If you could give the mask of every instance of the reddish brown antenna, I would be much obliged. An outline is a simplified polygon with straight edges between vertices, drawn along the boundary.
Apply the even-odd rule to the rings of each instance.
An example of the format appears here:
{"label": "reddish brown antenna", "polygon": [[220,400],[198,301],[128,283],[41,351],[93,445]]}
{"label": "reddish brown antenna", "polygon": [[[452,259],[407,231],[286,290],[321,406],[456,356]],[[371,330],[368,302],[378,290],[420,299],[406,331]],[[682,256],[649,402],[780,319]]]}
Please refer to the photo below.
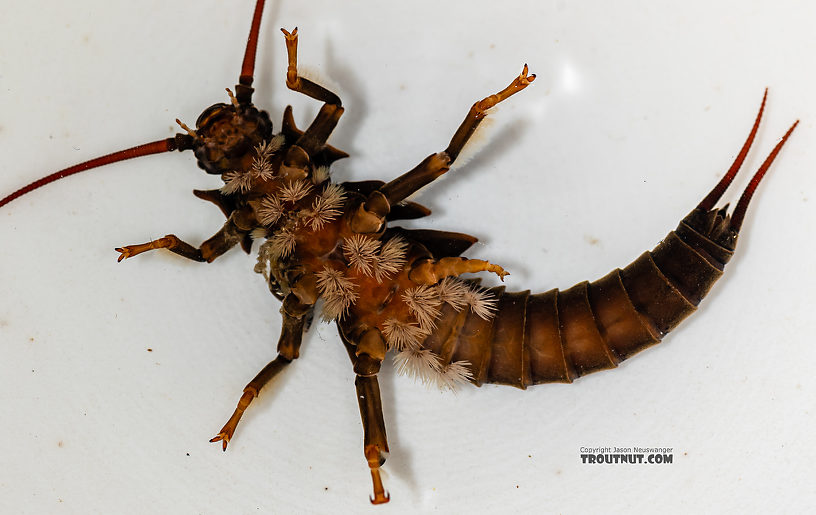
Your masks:
{"label": "reddish brown antenna", "polygon": [[90,169],[129,159],[176,150],[182,151],[191,148],[192,142],[192,137],[182,134],[177,134],[176,138],[169,138],[141,145],[109,154],[78,164],[51,174],[35,181],[21,188],[0,200],[0,208],[17,198],[45,185],[68,176]]}
{"label": "reddish brown antenna", "polygon": [[257,0],[253,16],[252,22],[242,65],[239,83],[236,87],[236,94],[238,101],[242,104],[250,104],[253,90],[251,87],[254,79],[254,72],[258,39],[265,0]]}

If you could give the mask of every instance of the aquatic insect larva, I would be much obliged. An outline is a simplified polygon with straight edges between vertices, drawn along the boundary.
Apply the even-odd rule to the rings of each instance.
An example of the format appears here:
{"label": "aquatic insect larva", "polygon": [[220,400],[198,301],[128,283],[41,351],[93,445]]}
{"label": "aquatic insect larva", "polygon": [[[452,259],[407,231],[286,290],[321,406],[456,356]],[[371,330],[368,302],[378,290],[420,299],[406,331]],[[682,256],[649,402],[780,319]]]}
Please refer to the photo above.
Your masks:
{"label": "aquatic insect larva", "polygon": [[[350,237],[341,239],[344,242],[349,241],[348,245],[342,245],[338,247],[341,251],[341,255],[340,259],[348,269],[355,273],[359,272],[359,281],[367,281],[372,282],[374,288],[380,287],[380,285],[385,284],[387,280],[391,280],[397,275],[396,271],[389,272],[382,267],[393,265],[395,261],[398,263],[405,257],[400,255],[400,252],[393,252],[391,260],[385,258],[383,253],[385,245],[389,242],[393,241],[396,237],[392,237],[386,240],[375,240],[381,242],[379,247],[373,250],[372,244],[368,243],[369,238],[365,241],[359,238],[355,239]],[[393,322],[386,325],[387,320],[382,321],[382,328],[376,324],[372,324],[383,334],[387,332],[393,335],[400,335],[407,334],[410,336],[411,327],[418,327],[422,331],[427,331],[427,326],[436,324],[438,330],[431,331],[433,335],[439,335],[442,328],[447,329],[451,326],[445,322],[435,320],[434,306],[437,302],[432,297],[428,297],[428,288],[421,291],[418,289],[412,292],[408,299],[403,299],[408,311],[408,316],[413,316],[417,322],[402,320],[398,317],[394,318],[397,322],[401,322],[404,326],[397,325]],[[296,183],[296,181],[301,179],[294,179],[294,184],[301,184],[299,192],[293,185],[285,191],[282,191],[278,198],[284,202],[289,202],[293,204],[292,208],[296,202],[303,202],[302,210],[311,212],[303,217],[297,215],[294,222],[296,227],[318,230],[313,226],[318,225],[320,218],[316,216],[320,210],[316,208],[316,202],[320,201],[329,206],[328,211],[332,211],[331,204],[331,195],[325,195],[327,186],[318,193],[317,191],[318,187],[323,185],[323,182],[313,180],[316,173],[319,173],[315,167],[310,167],[306,177],[302,179],[310,179],[311,185],[307,181],[306,186],[302,186],[303,183]],[[324,281],[322,286],[318,281],[319,277],[315,280],[317,291],[325,298],[329,295],[330,285],[331,287],[329,272],[326,268],[311,271],[316,275],[323,273]],[[466,297],[473,294],[472,291],[464,292],[460,283],[453,283],[457,286],[452,286],[448,285],[448,289],[453,288],[459,288],[459,297],[455,296],[451,298],[451,302],[447,302],[439,304],[439,309],[445,309],[445,306],[451,306],[452,309],[455,303],[459,302],[462,297]],[[247,188],[247,191],[241,191],[242,185],[238,184],[235,186],[236,190],[224,194],[231,195],[249,195],[253,193],[255,185],[250,183]],[[435,255],[432,251],[430,256],[435,259],[437,263],[441,263],[440,268],[444,267],[457,265],[457,261],[442,262],[442,260],[449,256],[444,256],[437,251]],[[277,286],[281,288],[275,291],[283,297],[286,288],[280,282],[284,279],[291,284],[287,286],[292,286],[290,277],[281,277],[277,278],[278,282]],[[407,344],[412,341],[403,337],[393,336],[394,342],[392,346],[398,347],[401,345],[411,347]],[[274,199],[276,197],[273,195],[267,204],[265,212],[271,217],[274,217],[275,213]],[[405,236],[402,238],[412,244],[422,244],[425,248],[429,247],[432,244],[425,240],[419,241],[419,237],[415,238],[410,238]],[[362,189],[355,191],[351,187],[346,189],[363,197],[357,197],[358,199],[364,197],[368,200],[372,193]],[[344,306],[345,301],[343,297],[343,290],[336,290],[341,292],[339,297],[341,304],[335,307],[338,309],[347,307],[351,309],[355,306],[357,306],[357,302],[351,303],[347,306]],[[252,145],[252,151],[253,155],[252,160],[262,158],[263,149],[259,149],[257,145]],[[392,299],[402,299],[401,295],[407,293],[411,288],[407,288],[403,287],[392,295]],[[480,306],[478,299],[475,301],[471,300],[470,308],[473,313],[477,312]],[[280,255],[272,259],[274,260],[284,256],[280,249],[269,248],[271,254],[280,253]],[[295,199],[304,189],[310,189],[313,191],[308,191],[305,196],[293,202],[291,199]],[[284,238],[279,238],[278,244],[284,245],[282,250],[286,250],[287,241],[292,242]],[[399,265],[404,267],[403,272],[408,266],[416,263],[416,260],[409,263],[406,258],[406,262]],[[263,143],[267,144],[271,142],[272,138],[269,139],[262,137],[258,144]],[[418,288],[421,286],[437,286],[438,282],[430,284],[422,284],[412,287],[413,288]],[[339,219],[344,219],[345,215],[338,215],[337,218],[328,220],[328,222],[333,222]],[[257,212],[260,213],[263,206],[263,202],[264,198],[261,198]],[[234,166],[235,169],[227,170],[227,173],[241,170],[239,166]],[[298,247],[297,235],[296,234],[294,248],[292,252],[296,251]],[[399,250],[399,245],[395,243],[389,248],[393,251],[395,247]],[[417,298],[425,300],[426,304],[416,303]],[[419,318],[425,316],[425,328],[422,327],[422,322]],[[467,241],[467,238],[459,236],[457,241]],[[202,132],[200,127],[194,127],[193,131],[197,132]],[[420,208],[413,206],[413,213],[419,212]],[[426,359],[421,356],[408,356],[416,359]],[[377,271],[380,271],[382,282],[377,277]],[[295,277],[299,282],[305,280],[303,277]],[[271,270],[272,266],[270,266],[270,273],[274,279],[275,274]],[[488,265],[479,263],[475,266],[481,266],[488,267]],[[359,232],[356,234],[370,234],[370,232]],[[336,284],[341,279],[338,277],[334,280]],[[344,295],[353,296],[353,291]],[[346,205],[343,203],[343,211],[345,212]],[[281,147],[280,152],[286,149],[286,147]],[[465,359],[460,360],[453,360],[456,361],[470,361]],[[200,257],[193,252],[193,257]],[[466,374],[463,372],[459,372],[460,376]],[[182,142],[186,140],[182,134]],[[266,235],[264,236],[273,236],[269,239],[274,239],[273,235]],[[323,160],[329,160],[324,155]],[[330,310],[329,313],[330,315],[335,313]],[[374,293],[369,294],[373,299]],[[344,314],[342,309],[339,316]],[[301,219],[305,220],[305,222],[297,221]],[[180,234],[180,237],[184,238],[184,234]],[[407,351],[416,350],[408,348]],[[228,107],[232,104],[224,104]],[[297,143],[289,141],[289,144]],[[399,202],[395,202],[395,205],[399,205]],[[231,181],[226,184],[233,184]],[[274,123],[276,128],[278,123]],[[247,200],[248,204],[252,200]],[[459,377],[454,374],[454,378]],[[362,292],[358,295],[363,296]],[[431,308],[426,307],[430,304]],[[430,362],[432,366],[433,369],[433,362]],[[257,173],[262,175],[261,171]],[[304,224],[299,227],[298,224]],[[426,282],[431,281],[428,278]],[[413,307],[412,306],[411,302],[414,302]],[[456,370],[456,367],[450,367]],[[263,168],[262,164],[259,169]],[[496,320],[504,320],[502,319],[493,319]],[[370,267],[369,271],[366,267]],[[401,330],[401,332],[393,328]],[[417,370],[425,370],[421,368]],[[283,259],[288,259],[288,256]],[[355,289],[352,286],[351,290]],[[566,368],[564,373],[567,373]],[[406,252],[408,250],[402,249]],[[290,290],[294,291],[291,287]],[[411,206],[407,204],[405,206]],[[239,103],[240,105],[240,96]]]}

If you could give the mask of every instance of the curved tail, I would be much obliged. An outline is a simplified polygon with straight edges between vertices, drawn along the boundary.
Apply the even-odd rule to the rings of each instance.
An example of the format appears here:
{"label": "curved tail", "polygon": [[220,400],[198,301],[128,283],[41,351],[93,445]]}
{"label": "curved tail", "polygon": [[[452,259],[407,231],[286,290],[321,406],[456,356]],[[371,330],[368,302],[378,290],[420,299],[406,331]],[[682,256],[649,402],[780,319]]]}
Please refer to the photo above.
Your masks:
{"label": "curved tail", "polygon": [[491,289],[498,301],[496,315],[487,321],[468,310],[457,311],[450,306],[444,307],[435,332],[426,339],[422,346],[436,353],[443,364],[460,361],[468,361],[474,384],[499,383],[525,388],[529,385],[550,382],[569,382],[588,373],[616,367],[619,362],[654,344],[691,314],[722,274],[735,249],[738,235],[748,204],[760,181],[798,123],[793,124],[754,175],[732,214],[714,206],[735,177],[754,139],[765,105],[767,90],[752,130],[737,158],[725,176],[694,210],[652,250],[644,253],[629,265],[592,282],[585,281],[563,291],[556,289],[533,295],[528,292],[505,292],[503,286]]}

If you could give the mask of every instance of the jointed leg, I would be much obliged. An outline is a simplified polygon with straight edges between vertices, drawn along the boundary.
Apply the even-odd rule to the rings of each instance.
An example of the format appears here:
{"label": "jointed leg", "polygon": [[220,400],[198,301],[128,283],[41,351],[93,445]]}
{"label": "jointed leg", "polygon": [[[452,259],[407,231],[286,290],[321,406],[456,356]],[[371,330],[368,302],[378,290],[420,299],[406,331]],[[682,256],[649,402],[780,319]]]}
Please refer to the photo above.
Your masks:
{"label": "jointed leg", "polygon": [[258,396],[261,388],[280,372],[285,366],[292,362],[288,359],[280,354],[276,358],[265,366],[246,386],[236,408],[227,423],[223,426],[218,435],[212,438],[210,442],[222,441],[222,449],[226,451],[228,443],[232,437],[236,428],[246,409],[254,398]]}
{"label": "jointed leg", "polygon": [[387,503],[391,498],[385,491],[379,469],[385,462],[389,450],[388,446],[380,393],[377,376],[386,351],[385,342],[377,329],[371,329],[361,335],[357,335],[357,342],[353,344],[341,328],[340,335],[352,362],[356,376],[355,385],[364,433],[364,455],[369,466],[373,484],[374,496],[370,498],[372,504]]}
{"label": "jointed leg", "polygon": [[409,278],[416,284],[432,285],[435,284],[445,277],[457,277],[466,273],[475,273],[485,271],[495,273],[503,281],[505,276],[510,274],[500,266],[493,264],[487,261],[475,259],[469,259],[461,257],[444,257],[435,261],[429,260],[421,262],[415,262],[409,274]]}
{"label": "jointed leg", "polygon": [[183,241],[171,234],[144,244],[130,245],[114,249],[121,254],[118,259],[119,262],[147,251],[164,248],[191,260],[202,262],[211,262],[234,246],[242,241],[246,233],[239,230],[232,221],[228,220],[226,224],[214,235],[197,248]]}
{"label": "jointed leg", "polygon": [[[380,228],[392,206],[402,201],[421,188],[448,171],[481,121],[486,115],[487,110],[525,88],[535,79],[535,74],[528,75],[528,68],[525,63],[521,74],[509,85],[499,92],[474,103],[464,120],[454,135],[445,151],[430,155],[414,168],[386,184],[377,191],[372,192],[352,218],[351,223],[352,230],[359,233],[377,232]],[[290,53],[290,68],[292,60]]]}
{"label": "jointed leg", "polygon": [[325,102],[315,119],[294,144],[302,148],[314,159],[317,154],[326,149],[326,142],[337,124],[344,111],[341,105],[341,100],[336,94],[321,86],[299,75],[297,71],[297,44],[298,38],[297,27],[291,33],[281,28],[285,38],[288,56],[288,63],[286,84],[288,88],[316,99]]}
{"label": "jointed leg", "polygon": [[518,92],[524,89],[535,80],[535,74],[528,75],[528,66],[525,64],[521,73],[513,82],[501,91],[474,103],[465,119],[460,126],[452,138],[448,147],[445,151],[450,157],[452,163],[459,154],[481,121],[486,115],[486,111]]}
{"label": "jointed leg", "polygon": [[281,30],[285,37],[288,56],[288,63],[286,84],[288,88],[329,104],[340,106],[341,102],[340,98],[334,93],[319,85],[309,80],[299,76],[297,72],[297,50],[298,32],[296,27],[291,33],[282,28]]}
{"label": "jointed leg", "polygon": [[512,83],[499,92],[474,103],[464,120],[459,127],[444,152],[433,154],[421,162],[418,166],[382,187],[380,191],[384,194],[388,201],[392,205],[402,200],[448,171],[481,121],[487,115],[486,111],[516,93],[527,87],[535,78],[534,74],[528,76],[528,68],[525,64],[521,73]]}
{"label": "jointed leg", "polygon": [[281,311],[283,318],[282,332],[278,344],[278,356],[264,367],[246,386],[234,412],[217,436],[211,439],[210,442],[222,441],[222,449],[225,451],[244,412],[254,398],[258,397],[260,390],[282,370],[298,356],[305,324],[312,307],[301,304],[292,294],[285,298]]}
{"label": "jointed leg", "polygon": [[380,473],[380,467],[384,464],[388,450],[386,431],[382,411],[382,405],[377,376],[362,376],[358,375],[356,379],[355,384],[362,421],[364,432],[364,454],[369,466],[372,478],[374,494],[370,499],[373,505],[389,502],[390,496],[385,492]]}

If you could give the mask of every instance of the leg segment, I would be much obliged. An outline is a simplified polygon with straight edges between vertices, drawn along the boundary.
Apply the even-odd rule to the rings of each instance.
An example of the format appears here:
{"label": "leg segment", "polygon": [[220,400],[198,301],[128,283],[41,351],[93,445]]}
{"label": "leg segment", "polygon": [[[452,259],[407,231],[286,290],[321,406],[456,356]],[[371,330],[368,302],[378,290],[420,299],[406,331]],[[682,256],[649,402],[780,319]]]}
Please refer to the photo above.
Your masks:
{"label": "leg segment", "polygon": [[385,462],[388,451],[388,446],[380,393],[377,376],[386,351],[385,342],[377,329],[371,329],[356,337],[357,342],[353,344],[340,326],[340,336],[345,346],[357,375],[355,385],[364,433],[364,455],[368,464],[372,478],[374,494],[369,500],[374,504],[387,503],[391,498],[385,491],[379,469]]}
{"label": "leg segment", "polygon": [[325,88],[307,79],[300,77],[297,72],[297,50],[298,32],[296,27],[291,33],[281,28],[284,35],[287,49],[288,59],[287,77],[286,84],[288,88],[328,104],[340,106],[342,102],[338,96]]}
{"label": "leg segment", "polygon": [[281,311],[283,318],[282,332],[278,344],[278,356],[264,367],[246,386],[235,410],[231,417],[218,434],[210,442],[222,441],[222,448],[225,452],[228,444],[236,428],[246,409],[254,398],[258,397],[260,390],[292,361],[298,357],[305,324],[312,307],[301,304],[292,294],[285,298]]}
{"label": "leg segment", "polygon": [[535,74],[528,74],[528,68],[525,64],[521,73],[504,89],[473,104],[467,115],[455,133],[445,151],[430,155],[413,169],[386,184],[371,194],[351,220],[352,231],[363,233],[374,232],[378,230],[392,206],[402,201],[449,170],[451,166],[475,131],[481,121],[487,114],[487,110],[527,87],[535,78]]}
{"label": "leg segment", "polygon": [[286,84],[288,88],[318,100],[324,103],[315,119],[306,131],[296,140],[296,145],[304,149],[313,158],[326,148],[326,143],[330,135],[336,126],[344,110],[341,105],[341,100],[336,94],[321,86],[299,75],[297,71],[297,44],[298,38],[297,27],[291,33],[281,28],[285,38],[288,57],[288,63]]}
{"label": "leg segment", "polygon": [[410,195],[446,172],[453,163],[486,114],[487,110],[527,87],[535,78],[535,74],[528,74],[528,68],[525,64],[521,73],[512,83],[499,92],[474,103],[464,120],[458,128],[445,151],[430,156],[412,170],[383,186],[380,190],[392,205],[406,198]]}
{"label": "leg segment", "polygon": [[476,273],[484,271],[495,273],[503,281],[504,277],[509,274],[501,266],[493,264],[483,260],[473,259],[469,259],[461,257],[446,257],[435,261],[427,260],[415,264],[409,274],[409,278],[416,284],[432,285],[449,276],[457,277],[466,273]]}
{"label": "leg segment", "polygon": [[380,190],[391,206],[405,199],[422,187],[428,184],[448,171],[453,161],[452,156],[445,151],[430,155],[414,168],[380,188]]}
{"label": "leg segment", "polygon": [[518,92],[524,89],[535,80],[535,74],[528,75],[528,66],[525,64],[521,73],[513,82],[501,91],[474,103],[465,119],[456,132],[450,142],[448,147],[445,151],[451,158],[451,163],[455,160],[481,121],[487,115],[486,111]]}
{"label": "leg segment", "polygon": [[114,249],[120,253],[118,262],[150,250],[165,248],[179,255],[192,260],[202,262],[211,262],[237,244],[242,242],[247,233],[240,229],[229,219],[226,224],[214,235],[197,248],[183,241],[171,234],[144,244],[130,245]]}
{"label": "leg segment", "polygon": [[228,421],[222,428],[218,435],[212,438],[210,442],[222,441],[222,450],[226,451],[228,443],[232,437],[237,426],[244,412],[254,398],[258,397],[260,389],[273,378],[287,365],[292,361],[279,354],[276,358],[265,366],[246,386],[236,408]]}
{"label": "leg segment", "polygon": [[388,447],[384,421],[382,411],[382,405],[377,376],[362,376],[358,375],[356,379],[355,384],[364,432],[364,454],[369,466],[372,478],[374,494],[370,499],[373,504],[387,503],[391,497],[385,492],[380,473],[380,467],[384,464],[388,451]]}

